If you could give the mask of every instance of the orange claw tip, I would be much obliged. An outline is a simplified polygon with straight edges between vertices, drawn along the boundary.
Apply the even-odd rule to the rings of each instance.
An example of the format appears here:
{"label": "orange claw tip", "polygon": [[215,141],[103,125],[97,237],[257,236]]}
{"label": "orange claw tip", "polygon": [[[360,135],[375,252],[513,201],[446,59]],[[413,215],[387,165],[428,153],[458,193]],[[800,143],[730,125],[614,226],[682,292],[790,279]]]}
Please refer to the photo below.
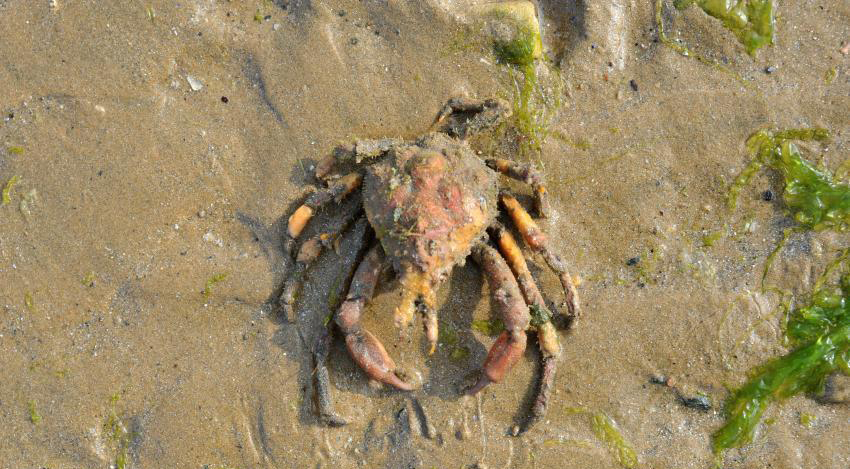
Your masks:
{"label": "orange claw tip", "polygon": [[291,238],[297,238],[301,233],[313,214],[313,210],[307,205],[302,205],[288,218],[288,233]]}

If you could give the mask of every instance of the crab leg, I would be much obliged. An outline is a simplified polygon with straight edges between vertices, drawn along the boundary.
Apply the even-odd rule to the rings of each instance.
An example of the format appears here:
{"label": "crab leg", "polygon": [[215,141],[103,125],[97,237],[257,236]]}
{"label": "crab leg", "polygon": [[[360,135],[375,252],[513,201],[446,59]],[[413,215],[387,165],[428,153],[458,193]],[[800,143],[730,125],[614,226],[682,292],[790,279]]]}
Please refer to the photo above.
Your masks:
{"label": "crab leg", "polygon": [[347,296],[336,313],[335,321],[344,335],[349,354],[362,370],[371,378],[377,381],[388,384],[400,390],[413,390],[412,386],[399,378],[395,372],[395,364],[379,340],[361,325],[361,316],[366,303],[372,296],[380,273],[384,265],[384,253],[380,244],[376,244],[367,254],[356,270]]}
{"label": "crab leg", "polygon": [[402,337],[406,337],[409,328],[413,321],[414,315],[418,311],[423,317],[423,321],[426,337],[429,343],[429,355],[435,353],[438,336],[438,322],[436,310],[436,301],[433,286],[428,276],[415,267],[404,266],[400,275],[401,291],[401,299],[394,313],[394,321]]}
{"label": "crab leg", "polygon": [[[445,132],[463,139],[469,134],[494,126],[512,114],[509,104],[502,99],[475,99],[459,97],[450,99],[441,110],[432,126],[433,132],[443,127]],[[449,122],[446,126],[442,126],[445,120],[455,113],[476,113],[472,117],[456,122]]]}
{"label": "crab leg", "polygon": [[289,237],[293,240],[298,238],[306,225],[312,217],[317,209],[333,200],[340,201],[360,186],[362,179],[362,175],[358,172],[351,172],[336,181],[327,188],[319,190],[310,195],[300,207],[289,217],[287,231]]}
{"label": "crab leg", "polygon": [[304,275],[325,249],[332,247],[341,234],[347,230],[359,218],[362,224],[368,223],[363,216],[362,205],[358,203],[356,207],[341,218],[338,223],[329,230],[315,235],[302,243],[296,256],[295,270],[286,279],[279,301],[289,322],[295,322],[294,304],[302,287]]}
{"label": "crab leg", "polygon": [[[327,365],[328,356],[332,340],[333,331],[331,325],[326,325],[321,330],[313,346],[312,354],[314,369],[314,389],[319,419],[326,425],[333,427],[344,426],[347,422],[334,411],[330,393],[330,383]],[[335,290],[330,293],[329,298],[340,298],[345,294],[356,267],[365,252],[370,234],[368,223],[365,218],[360,218],[352,230],[352,241],[358,254],[355,258],[341,266],[340,279],[343,280],[334,286]],[[335,304],[328,304],[330,310],[335,310],[339,304],[338,300]]]}
{"label": "crab leg", "polygon": [[550,208],[547,197],[542,175],[532,164],[526,163],[520,163],[505,159],[492,158],[486,160],[487,166],[511,178],[525,183],[531,186],[535,196],[535,209],[539,216],[543,218],[547,218],[550,212]]}
{"label": "crab leg", "polygon": [[403,140],[398,138],[382,138],[384,139],[362,140],[357,140],[356,142],[337,146],[331,154],[325,157],[318,162],[315,169],[315,176],[318,180],[325,181],[331,179],[335,176],[332,172],[338,163],[350,163],[359,164],[365,160],[381,156],[395,146],[403,143]]}
{"label": "crab leg", "polygon": [[471,395],[475,394],[492,382],[499,382],[509,370],[519,359],[525,350],[527,339],[525,331],[530,321],[529,310],[523,298],[513,274],[499,253],[491,247],[485,244],[479,244],[472,249],[472,257],[482,268],[488,280],[492,298],[500,312],[505,325],[505,329],[492,346],[482,367],[482,373],[478,382],[466,392]]}
{"label": "crab leg", "polygon": [[498,224],[491,227],[491,233],[498,246],[500,251],[516,277],[524,297],[531,310],[531,326],[537,330],[539,347],[541,351],[543,366],[543,370],[537,395],[533,405],[531,414],[519,432],[524,433],[545,415],[546,406],[553,386],[557,364],[556,360],[561,350],[556,330],[551,321],[551,314],[546,307],[542,296],[529,270],[525,259],[517,243],[511,234],[502,225]]}
{"label": "crab leg", "polygon": [[562,258],[552,250],[548,242],[548,238],[514,197],[502,191],[500,195],[500,200],[527,244],[534,250],[541,254],[549,267],[557,274],[565,292],[567,306],[571,317],[576,318],[580,313],[580,306],[576,288]]}

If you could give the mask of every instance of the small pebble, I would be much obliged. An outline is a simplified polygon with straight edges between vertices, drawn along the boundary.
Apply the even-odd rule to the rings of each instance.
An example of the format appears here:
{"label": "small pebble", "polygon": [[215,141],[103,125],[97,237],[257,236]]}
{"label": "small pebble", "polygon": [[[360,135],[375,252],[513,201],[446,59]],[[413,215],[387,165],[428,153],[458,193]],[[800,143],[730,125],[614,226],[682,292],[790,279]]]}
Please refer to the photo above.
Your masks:
{"label": "small pebble", "polygon": [[359,41],[358,38],[354,37],[352,37],[349,42],[350,42],[351,45],[355,45],[358,44]]}
{"label": "small pebble", "polygon": [[203,85],[201,81],[190,75],[187,75],[186,79],[190,86],[193,91],[198,91],[202,89]]}
{"label": "small pebble", "polygon": [[338,13],[339,16],[342,17],[346,16],[346,11],[344,10],[340,10]]}
{"label": "small pebble", "polygon": [[629,84],[633,91],[637,92],[639,88],[637,82],[633,79],[629,81]]}
{"label": "small pebble", "polygon": [[762,200],[766,201],[768,202],[773,200],[774,199],[774,195],[772,191],[771,190],[767,190],[762,193]]}
{"label": "small pebble", "polygon": [[842,48],[839,50],[841,54],[846,55],[850,54],[850,41],[846,41]]}
{"label": "small pebble", "polygon": [[775,66],[771,66],[773,65],[769,66],[764,69],[764,73],[769,74],[771,74],[777,71],[778,68]]}
{"label": "small pebble", "polygon": [[229,102],[229,98],[225,96],[222,96],[221,98],[221,102],[223,103],[227,103]]}
{"label": "small pebble", "polygon": [[629,266],[633,266],[637,265],[640,261],[640,256],[636,256],[631,258],[626,261],[626,265]]}

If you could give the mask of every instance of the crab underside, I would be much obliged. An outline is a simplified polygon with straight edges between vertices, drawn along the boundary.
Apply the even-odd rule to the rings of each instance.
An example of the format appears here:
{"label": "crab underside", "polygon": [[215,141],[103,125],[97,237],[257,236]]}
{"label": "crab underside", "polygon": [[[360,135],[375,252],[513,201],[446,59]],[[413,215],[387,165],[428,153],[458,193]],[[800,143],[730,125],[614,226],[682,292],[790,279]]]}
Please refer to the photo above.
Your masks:
{"label": "crab underside", "polygon": [[[478,381],[465,392],[473,395],[492,382],[499,382],[526,350],[526,329],[536,330],[543,360],[543,371],[533,408],[521,431],[525,431],[543,416],[553,382],[560,346],[551,315],[531,275],[524,256],[513,236],[496,219],[500,207],[505,211],[529,248],[539,253],[557,275],[565,291],[567,314],[572,319],[580,313],[577,293],[563,261],[550,247],[547,238],[530,216],[512,195],[498,189],[498,173],[528,183],[534,191],[536,213],[547,216],[546,192],[540,174],[533,166],[502,159],[480,160],[463,138],[493,126],[510,114],[509,106],[501,100],[451,99],[437,117],[434,131],[412,142],[399,139],[362,140],[339,148],[316,166],[316,176],[325,186],[309,195],[288,220],[286,250],[291,252],[309,220],[322,206],[362,190],[362,209],[346,214],[329,230],[305,240],[297,251],[295,268],[284,284],[280,302],[288,317],[294,318],[294,306],[306,269],[345,231],[352,228],[366,254],[353,272],[347,294],[334,315],[334,322],[318,336],[313,352],[319,418],[332,427],[346,424],[332,409],[326,363],[334,323],[343,335],[350,356],[370,378],[408,392],[414,388],[396,373],[396,366],[380,341],[360,323],[364,308],[372,296],[382,270],[389,265],[400,278],[401,296],[394,315],[396,324],[406,333],[417,313],[422,314],[425,332],[432,354],[437,344],[438,326],[434,293],[454,267],[470,257],[481,267],[489,283],[491,296],[506,328],[489,350]],[[347,168],[351,171],[339,176],[340,168]]]}

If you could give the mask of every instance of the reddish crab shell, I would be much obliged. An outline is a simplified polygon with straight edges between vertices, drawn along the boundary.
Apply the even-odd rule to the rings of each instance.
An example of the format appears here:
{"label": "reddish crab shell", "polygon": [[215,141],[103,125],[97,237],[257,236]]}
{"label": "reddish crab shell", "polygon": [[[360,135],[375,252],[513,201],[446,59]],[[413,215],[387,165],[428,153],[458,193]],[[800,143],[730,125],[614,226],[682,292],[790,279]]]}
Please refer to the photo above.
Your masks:
{"label": "reddish crab shell", "polygon": [[[402,274],[402,284],[411,289],[407,302],[416,301],[419,295],[429,307],[431,293],[450,272],[453,266],[464,262],[474,243],[482,238],[497,213],[497,176],[478,158],[470,157],[471,150],[464,142],[451,139],[441,134],[434,134],[415,145],[406,145],[393,149],[385,160],[368,168],[363,187],[364,205],[367,216],[396,272]],[[397,321],[405,325],[409,324],[412,305],[402,303]]]}

